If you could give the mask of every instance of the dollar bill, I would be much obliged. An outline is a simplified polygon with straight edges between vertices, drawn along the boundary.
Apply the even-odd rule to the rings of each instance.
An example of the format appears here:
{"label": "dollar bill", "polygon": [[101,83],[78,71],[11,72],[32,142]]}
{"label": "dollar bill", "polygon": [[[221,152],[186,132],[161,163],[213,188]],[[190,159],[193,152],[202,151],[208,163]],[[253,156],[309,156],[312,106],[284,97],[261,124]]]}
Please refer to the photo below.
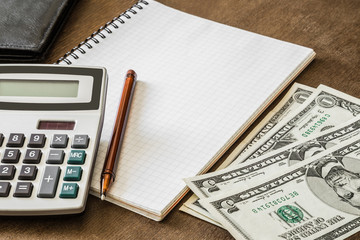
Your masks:
{"label": "dollar bill", "polygon": [[294,83],[293,85],[286,94],[283,98],[262,120],[247,136],[236,148],[234,148],[227,158],[224,161],[221,165],[221,168],[228,166],[232,161],[245,152],[252,146],[258,142],[261,138],[283,119],[300,106],[304,103],[315,90],[314,88],[298,83]]}
{"label": "dollar bill", "polygon": [[[202,220],[210,223],[217,226],[222,227],[222,225],[211,218],[211,215],[205,209],[205,214],[202,214],[197,211],[196,211],[191,208],[190,208],[185,204],[184,204],[180,207],[179,211],[180,210],[186,213]],[[192,198],[197,198],[191,200],[195,201],[198,199],[196,195],[192,195],[191,199]]]}
{"label": "dollar bill", "polygon": [[310,239],[344,239],[360,230],[360,140],[355,137],[356,141],[350,139],[334,147],[276,174],[266,176],[262,179],[251,183],[243,184],[235,189],[213,197],[201,199],[200,203],[207,208],[213,217],[218,221],[237,239],[285,239],[289,240]]}
{"label": "dollar bill", "polygon": [[349,95],[323,85],[320,85],[317,89],[303,104],[300,109],[291,114],[285,118],[271,130],[259,141],[243,154],[236,159],[232,164],[242,162],[262,156],[266,153],[280,148],[290,144],[310,137],[317,133],[328,129],[353,118],[360,113],[360,100]]}
{"label": "dollar bill", "polygon": [[189,214],[202,220],[206,221],[210,223],[221,227],[221,224],[214,220],[210,213],[200,204],[199,199],[194,193],[182,206],[184,206],[184,208],[180,208],[180,210],[185,212]]}
{"label": "dollar bill", "polygon": [[275,173],[281,169],[302,161],[339,144],[344,141],[355,137],[359,138],[360,134],[360,116],[359,116],[338,126],[316,134],[313,138],[294,143],[271,152],[253,160],[230,166],[224,169],[217,171],[193,177],[184,179],[189,188],[200,198],[213,196],[237,187],[237,185],[246,183],[248,181],[253,181],[271,173]]}
{"label": "dollar bill", "polygon": [[[287,116],[301,105],[315,90],[315,89],[299,83],[294,83],[293,85],[286,94],[280,102],[275,106],[273,110],[268,113],[255,129],[251,131],[245,139],[233,150],[219,167],[218,170],[228,166],[235,159],[242,153],[246,151],[249,147],[253,145],[257,142],[280,121]],[[210,215],[200,204],[197,200],[199,199],[194,193],[184,204],[184,208],[180,208],[180,210],[188,213],[193,216],[197,217],[204,220],[211,219]]]}
{"label": "dollar bill", "polygon": [[[327,91],[322,91],[328,94],[325,95],[327,96],[334,97],[334,98],[339,100],[338,103],[344,106],[351,109],[354,108],[356,111],[356,107],[358,107],[358,100],[352,97],[327,87],[323,86],[320,87]],[[211,215],[206,212],[202,207],[198,201],[194,201],[190,203],[187,203],[189,208],[194,209],[192,210],[196,211],[209,218],[211,218]],[[325,94],[321,92],[318,90],[316,96],[317,94],[318,98],[312,97],[312,102],[315,100],[319,99],[319,95],[320,96],[324,97]],[[350,110],[351,113],[354,113],[354,116],[358,112]],[[309,105],[312,106],[311,102]],[[331,127],[331,125],[326,127]],[[285,146],[287,145],[283,143]],[[237,163],[236,161],[234,164]],[[309,99],[308,102],[310,101]]]}

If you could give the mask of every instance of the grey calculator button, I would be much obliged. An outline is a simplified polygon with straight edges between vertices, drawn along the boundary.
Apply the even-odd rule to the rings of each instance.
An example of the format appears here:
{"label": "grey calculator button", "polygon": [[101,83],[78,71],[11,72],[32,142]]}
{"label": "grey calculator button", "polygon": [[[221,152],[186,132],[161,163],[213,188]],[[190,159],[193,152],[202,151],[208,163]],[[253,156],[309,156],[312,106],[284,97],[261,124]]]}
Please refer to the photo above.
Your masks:
{"label": "grey calculator button", "polygon": [[88,135],[75,135],[73,141],[72,148],[76,148],[85,149],[88,147],[89,139]]}
{"label": "grey calculator button", "polygon": [[36,148],[40,148],[44,147],[46,138],[45,135],[46,134],[31,134],[30,139],[28,145],[28,147]]}
{"label": "grey calculator button", "polygon": [[34,185],[30,182],[18,182],[13,196],[16,197],[30,197],[32,192],[33,186]]}
{"label": "grey calculator button", "polygon": [[0,179],[3,180],[12,180],[14,177],[16,168],[12,165],[0,165]]}
{"label": "grey calculator button", "polygon": [[38,193],[38,197],[41,198],[53,198],[55,195],[59,179],[61,169],[57,166],[46,166],[45,170],[41,183],[40,189]]}
{"label": "grey calculator button", "polygon": [[25,138],[24,134],[14,133],[13,133],[9,135],[9,138],[6,146],[9,147],[22,147],[24,142]]}
{"label": "grey calculator button", "polygon": [[46,162],[46,163],[51,164],[62,164],[64,159],[64,150],[50,150],[47,161]]}
{"label": "grey calculator button", "polygon": [[8,197],[11,186],[12,185],[8,182],[0,182],[0,197]]}
{"label": "grey calculator button", "polygon": [[0,133],[0,146],[1,148],[4,138],[4,137],[2,133]]}
{"label": "grey calculator button", "polygon": [[2,160],[1,161],[1,162],[6,163],[18,163],[19,161],[20,156],[20,152],[19,149],[5,149],[4,155]]}
{"label": "grey calculator button", "polygon": [[35,180],[37,174],[37,170],[38,170],[36,166],[32,165],[23,165],[20,171],[18,179],[21,180]]}
{"label": "grey calculator button", "polygon": [[26,163],[31,163],[35,164],[40,163],[41,158],[42,154],[41,150],[35,149],[28,149],[26,152],[23,162]]}
{"label": "grey calculator button", "polygon": [[68,143],[68,136],[65,134],[55,134],[53,137],[51,144],[51,147],[54,148],[66,148]]}

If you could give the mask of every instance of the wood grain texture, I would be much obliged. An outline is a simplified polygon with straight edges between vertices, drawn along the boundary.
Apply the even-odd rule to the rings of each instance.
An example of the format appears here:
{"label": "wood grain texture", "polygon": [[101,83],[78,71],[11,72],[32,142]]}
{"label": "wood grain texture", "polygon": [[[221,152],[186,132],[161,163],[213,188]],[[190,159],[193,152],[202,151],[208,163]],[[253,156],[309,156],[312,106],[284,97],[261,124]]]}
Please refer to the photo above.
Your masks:
{"label": "wood grain texture", "polygon": [[[360,1],[354,0],[331,1],[327,0],[221,0],[158,0],[160,2],[185,12],[232,26],[313,48],[317,54],[316,58],[295,81],[315,88],[320,84],[324,84],[354,96],[360,98],[360,72],[359,68],[360,60]],[[41,217],[0,217],[1,224],[0,239],[153,239],[233,239],[227,231],[197,219],[179,211],[179,207],[190,195],[189,193],[172,212],[161,222],[155,222],[139,215],[89,195],[86,211],[80,215]],[[55,42],[45,62],[53,63],[65,53],[82,41],[101,26],[131,6],[136,1],[124,0],[80,0]],[[360,232],[348,239],[360,239]]]}

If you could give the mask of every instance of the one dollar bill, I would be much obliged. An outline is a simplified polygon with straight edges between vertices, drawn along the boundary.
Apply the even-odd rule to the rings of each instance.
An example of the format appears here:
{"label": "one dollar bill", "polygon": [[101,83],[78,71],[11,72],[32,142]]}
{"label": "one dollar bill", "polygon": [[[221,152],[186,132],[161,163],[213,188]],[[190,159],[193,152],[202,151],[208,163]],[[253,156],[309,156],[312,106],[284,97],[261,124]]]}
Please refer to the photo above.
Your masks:
{"label": "one dollar bill", "polygon": [[262,120],[247,136],[237,147],[232,150],[232,151],[222,164],[221,163],[222,168],[228,166],[232,162],[239,156],[246,152],[250,148],[254,145],[262,138],[283,119],[300,107],[310,96],[316,89],[308,86],[297,83],[294,83],[293,85],[286,94],[280,102],[275,106],[273,110],[268,113]]}
{"label": "one dollar bill", "polygon": [[[256,144],[232,163],[232,165],[239,164],[246,160],[253,159],[261,156],[267,153],[286,146],[298,141],[303,141],[306,139],[312,138],[315,134],[329,129],[355,117],[360,112],[360,100],[348,95],[328,87],[320,85],[318,89],[312,94],[308,100],[303,103],[304,107],[285,118],[269,132]],[[206,212],[198,201],[194,201],[189,207],[205,215],[209,218],[212,216],[206,214]],[[307,126],[309,130],[307,134],[301,135],[301,133]],[[248,157],[252,152],[254,152],[253,156]],[[308,126],[312,124],[318,127]],[[213,183],[211,180],[208,185]],[[203,196],[198,192],[196,193]],[[214,190],[215,188],[209,189]]]}
{"label": "one dollar bill", "polygon": [[300,109],[284,119],[265,135],[261,140],[233,162],[233,164],[242,162],[259,157],[269,152],[280,148],[290,144],[307,138],[311,138],[315,134],[338,125],[355,117],[360,113],[360,100],[349,95],[323,85],[320,85],[314,93],[304,103]]}
{"label": "one dollar bill", "polygon": [[[245,139],[234,149],[232,151],[220,166],[218,170],[228,166],[232,162],[241,154],[245,152],[246,150],[257,142],[268,132],[277,124],[283,119],[296,110],[316,89],[295,82],[280,102],[276,105],[272,111],[267,114],[261,122],[257,125],[255,129],[251,131]],[[204,220],[214,224],[220,225],[212,220],[209,221],[211,218],[210,214],[199,204],[197,195],[193,194],[184,204],[184,207],[179,209],[193,216]]]}
{"label": "one dollar bill", "polygon": [[287,146],[271,152],[253,160],[230,166],[222,170],[189,178],[184,179],[186,183],[195,194],[200,198],[213,196],[232,189],[236,188],[249,181],[254,181],[258,178],[261,179],[265,176],[277,172],[282,169],[309,158],[339,144],[344,141],[355,137],[359,138],[360,134],[360,116],[338,126],[317,134],[311,139],[291,144]]}
{"label": "one dollar bill", "polygon": [[344,239],[360,230],[360,139],[355,140],[350,139],[334,147],[276,174],[265,176],[260,180],[245,184],[232,191],[225,192],[220,195],[199,200],[201,204],[206,207],[214,218],[218,221],[237,239],[285,239],[289,240],[312,239]]}
{"label": "one dollar bill", "polygon": [[[240,185],[250,181],[250,182],[269,174],[278,172],[281,169],[302,161],[312,156],[330,148],[350,138],[359,137],[360,133],[360,116],[353,119],[336,127],[315,135],[314,138],[297,143],[290,144],[289,146],[273,151],[252,161],[244,162],[240,164],[230,166],[222,170],[185,179],[186,183],[199,198],[208,197],[220,194],[225,191],[233,189]],[[212,217],[203,206],[199,203],[198,198],[193,197],[184,205],[191,204],[188,208],[192,210],[190,214],[204,220],[211,219]]]}

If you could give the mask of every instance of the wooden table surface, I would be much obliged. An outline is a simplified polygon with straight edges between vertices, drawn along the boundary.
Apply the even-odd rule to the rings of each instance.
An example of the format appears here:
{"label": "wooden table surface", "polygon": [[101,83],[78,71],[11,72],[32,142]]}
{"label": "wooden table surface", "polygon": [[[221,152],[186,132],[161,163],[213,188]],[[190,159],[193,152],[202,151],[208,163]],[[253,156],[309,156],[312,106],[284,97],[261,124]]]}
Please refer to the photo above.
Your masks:
{"label": "wooden table surface", "polygon": [[[360,1],[355,0],[332,1],[328,0],[192,0],[159,0],[159,2],[185,12],[222,23],[268,36],[313,48],[317,54],[316,59],[294,81],[317,88],[318,84],[324,84],[356,97],[360,97]],[[179,208],[191,194],[188,194],[168,216],[161,222],[156,222],[110,203],[101,201],[97,197],[89,196],[85,212],[80,215],[40,217],[0,217],[0,239],[185,239],[234,239],[227,231],[181,212]],[[80,0],[52,46],[45,63],[53,63],[65,53],[82,41],[101,26],[136,2],[132,0]],[[360,239],[360,232],[349,238],[350,239]]]}

